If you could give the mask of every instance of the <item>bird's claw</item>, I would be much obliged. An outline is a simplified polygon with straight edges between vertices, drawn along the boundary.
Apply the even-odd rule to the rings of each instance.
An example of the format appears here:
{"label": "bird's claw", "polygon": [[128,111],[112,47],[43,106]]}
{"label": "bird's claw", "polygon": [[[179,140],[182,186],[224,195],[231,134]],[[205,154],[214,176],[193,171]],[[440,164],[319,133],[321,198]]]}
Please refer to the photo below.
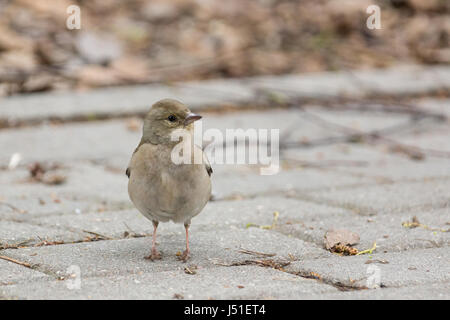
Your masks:
{"label": "bird's claw", "polygon": [[177,258],[185,263],[190,257],[190,252],[186,250]]}
{"label": "bird's claw", "polygon": [[152,253],[144,258],[152,261],[156,260],[160,260],[161,258],[161,254],[157,251],[152,251]]}

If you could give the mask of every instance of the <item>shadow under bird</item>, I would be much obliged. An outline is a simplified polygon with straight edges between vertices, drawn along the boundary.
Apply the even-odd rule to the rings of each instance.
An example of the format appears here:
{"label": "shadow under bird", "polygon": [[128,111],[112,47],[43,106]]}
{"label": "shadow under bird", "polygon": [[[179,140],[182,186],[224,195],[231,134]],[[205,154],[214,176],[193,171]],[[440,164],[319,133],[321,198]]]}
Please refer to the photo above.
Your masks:
{"label": "shadow under bird", "polygon": [[172,141],[171,137],[175,130],[186,130],[193,138],[194,121],[201,120],[201,116],[194,114],[181,102],[171,99],[165,99],[155,103],[151,108],[144,119],[143,134],[139,144],[133,154],[126,172],[129,179],[128,186],[129,197],[136,207],[144,216],[152,221],[154,228],[151,253],[147,258],[152,260],[162,258],[156,247],[156,232],[159,222],[172,221],[176,223],[183,223],[186,231],[186,249],[180,257],[183,261],[187,260],[190,254],[188,229],[192,218],[199,214],[211,197],[211,184],[210,177],[212,173],[211,167],[201,148],[193,144],[192,159],[196,154],[196,159],[203,159],[202,163],[196,164],[192,160],[191,164],[177,164],[172,161],[171,154],[173,149],[180,141]]}

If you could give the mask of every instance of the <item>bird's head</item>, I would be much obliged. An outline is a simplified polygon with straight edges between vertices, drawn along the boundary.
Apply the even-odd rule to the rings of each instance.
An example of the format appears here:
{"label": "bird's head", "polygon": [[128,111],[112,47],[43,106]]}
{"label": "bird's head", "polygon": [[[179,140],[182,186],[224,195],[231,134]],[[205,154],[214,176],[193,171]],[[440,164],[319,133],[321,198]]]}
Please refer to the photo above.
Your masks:
{"label": "bird's head", "polygon": [[193,130],[193,122],[201,119],[201,116],[191,112],[186,105],[176,100],[170,99],[164,99],[155,103],[147,114],[144,120],[143,135],[143,139],[155,144],[169,142],[171,139],[171,135],[175,130],[179,129],[191,131]]}

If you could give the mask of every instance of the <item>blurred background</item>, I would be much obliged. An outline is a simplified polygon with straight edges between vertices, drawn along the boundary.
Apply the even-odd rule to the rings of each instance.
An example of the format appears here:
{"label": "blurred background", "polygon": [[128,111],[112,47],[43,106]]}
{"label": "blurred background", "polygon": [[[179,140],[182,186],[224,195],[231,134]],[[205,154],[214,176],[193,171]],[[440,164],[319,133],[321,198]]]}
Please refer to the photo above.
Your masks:
{"label": "blurred background", "polygon": [[[245,0],[127,0],[0,0],[0,96],[9,96],[23,93],[68,90],[82,90],[98,87],[212,78],[230,78],[272,74],[299,73],[348,69],[385,68],[400,63],[427,64],[448,64],[450,60],[449,36],[450,32],[450,1],[446,0]],[[382,30],[370,30],[365,26],[368,15],[365,10],[371,3],[381,7]],[[81,30],[66,29],[67,7],[73,4],[81,7]]]}
{"label": "blurred background", "polygon": [[[304,281],[317,281],[316,297],[327,298],[320,286],[330,289],[334,297],[392,297],[401,299],[449,297],[450,151],[450,0],[27,0],[0,0],[0,298],[134,298],[197,299],[244,298],[248,299],[311,298],[316,287],[303,286]],[[175,253],[184,247],[184,231],[181,225],[161,224],[158,239],[165,255],[162,261],[151,263],[141,258],[150,250],[151,222],[139,213],[129,199],[125,171],[142,134],[142,118],[154,102],[167,97],[178,99],[203,116],[203,130],[212,129],[225,135],[228,129],[279,129],[279,173],[261,176],[262,163],[251,165],[212,164],[213,197],[190,229],[195,269],[199,266],[199,274],[182,271]],[[384,289],[353,291],[366,288],[368,262],[380,264]],[[63,278],[72,279],[68,266],[80,266],[83,277],[82,290],[67,290]],[[367,27],[369,5],[378,5],[381,10],[381,29],[372,30]],[[66,26],[71,4],[81,7],[81,29],[69,30]],[[281,272],[285,265],[296,281],[275,280]],[[348,261],[327,251],[342,254],[370,253]],[[334,244],[327,236],[332,229],[343,230]],[[226,137],[225,152],[234,151],[235,139]],[[247,144],[238,143],[236,153],[246,153]],[[244,268],[260,268],[239,273]]]}

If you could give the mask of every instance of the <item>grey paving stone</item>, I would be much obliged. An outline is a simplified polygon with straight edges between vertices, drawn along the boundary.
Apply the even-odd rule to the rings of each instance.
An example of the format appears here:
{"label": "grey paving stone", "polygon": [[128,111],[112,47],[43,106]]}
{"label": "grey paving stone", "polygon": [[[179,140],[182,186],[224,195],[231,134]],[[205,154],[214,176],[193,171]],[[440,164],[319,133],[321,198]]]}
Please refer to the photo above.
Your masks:
{"label": "grey paving stone", "polygon": [[180,298],[191,299],[303,299],[313,294],[320,294],[337,292],[337,289],[314,280],[306,279],[272,269],[253,266],[238,266],[234,267],[200,268],[195,270],[196,274],[192,275],[187,274],[181,270],[167,271],[153,274],[144,273],[114,277],[103,277],[85,278],[81,276],[80,290],[68,290],[66,281],[35,282],[28,286],[22,285],[11,285],[0,288],[6,294],[28,299],[129,299],[175,299],[175,294]]}
{"label": "grey paving stone", "polygon": [[218,107],[224,104],[244,105],[253,104],[261,97],[261,92],[284,94],[293,97],[328,99],[337,95],[357,97],[366,95],[383,94],[392,94],[396,95],[425,93],[448,88],[450,80],[450,72],[448,67],[431,67],[406,66],[383,70],[367,70],[351,72],[333,72],[299,75],[257,77],[239,80],[212,80],[170,85],[147,85],[117,88],[100,89],[82,93],[64,93],[34,94],[3,99],[0,111],[0,118],[11,121],[55,118],[73,118],[81,115],[88,116],[109,114],[118,115],[145,112],[152,103],[160,99],[169,97],[182,100],[195,110],[199,108],[210,107]]}
{"label": "grey paving stone", "polygon": [[[411,250],[393,253],[378,253],[374,252],[371,259],[367,255],[353,256],[343,256],[335,255],[329,258],[304,261],[297,261],[286,267],[287,271],[296,273],[297,272],[306,273],[313,272],[324,280],[330,281],[336,284],[342,284],[354,287],[371,287],[372,282],[367,283],[379,275],[381,286],[392,287],[399,287],[423,284],[450,282],[450,250],[448,247],[431,249]],[[371,260],[387,261],[387,264],[377,263],[365,264]]]}
{"label": "grey paving stone", "polygon": [[[20,196],[9,196],[6,201],[0,204],[0,220],[28,221],[37,217],[43,217],[52,215],[79,214],[87,212],[91,212],[104,211],[106,206],[100,202],[72,198],[68,199],[64,196],[60,196],[56,193],[42,192],[37,194],[33,192],[33,194]],[[114,206],[107,206],[110,208]]]}
{"label": "grey paving stone", "polygon": [[359,167],[355,166],[350,168],[350,166],[338,168],[338,171],[342,173],[348,173],[361,175],[367,177],[371,177],[380,182],[408,181],[412,182],[417,181],[425,181],[431,179],[443,179],[446,177],[450,177],[450,171],[448,163],[448,159],[440,158],[427,159],[423,161],[412,161],[405,158],[399,161],[388,161],[375,166]]}
{"label": "grey paving stone", "polygon": [[416,66],[400,66],[402,67],[393,68],[386,70],[370,70],[354,72],[331,72],[317,73],[310,75],[287,75],[282,78],[275,76],[258,77],[254,79],[255,85],[260,90],[264,89],[274,93],[283,93],[288,96],[294,97],[299,96],[303,97],[322,98],[339,95],[348,96],[360,96],[382,94],[404,95],[409,94],[414,94],[425,91],[435,91],[448,86],[450,76],[448,68],[432,68],[426,69]]}
{"label": "grey paving stone", "polygon": [[13,171],[2,171],[0,175],[0,193],[4,201],[8,202],[12,199],[30,199],[34,202],[40,198],[65,199],[73,201],[95,201],[100,204],[109,203],[122,203],[129,204],[127,189],[127,177],[123,174],[119,174],[111,172],[102,167],[80,162],[76,164],[66,164],[66,168],[62,170],[61,174],[67,177],[65,183],[58,185],[48,185],[28,181],[29,174],[27,170],[23,169],[17,169]]}
{"label": "grey paving stone", "polygon": [[417,101],[414,101],[415,105],[417,105],[424,110],[428,112],[433,112],[439,114],[445,115],[447,118],[447,122],[449,122],[450,120],[450,99],[439,99],[429,98],[425,98]]}
{"label": "grey paving stone", "polygon": [[[443,124],[439,125],[435,125],[432,130],[419,130],[410,134],[396,135],[395,140],[403,144],[414,147],[421,148],[425,149],[425,156],[427,156],[427,149],[435,150],[439,152],[445,152],[450,153],[450,126],[447,124]],[[443,159],[448,161],[448,157],[446,158]],[[450,173],[450,166],[449,171]]]}
{"label": "grey paving stone", "polygon": [[[0,297],[2,294],[2,286],[20,283],[30,283],[37,280],[48,280],[50,277],[47,275],[38,271],[19,265],[15,263],[0,259]],[[0,255],[2,255],[2,251],[0,251]],[[5,296],[9,296],[6,293]]]}
{"label": "grey paving stone", "polygon": [[[362,144],[355,144],[339,143],[334,145],[320,146],[313,148],[300,148],[287,150],[283,152],[283,158],[286,162],[286,166],[330,168],[330,171],[345,173],[362,176],[372,177],[374,182],[393,178],[392,172],[396,172],[398,168],[402,168],[406,166],[412,166],[424,164],[427,169],[435,167],[427,163],[419,163],[391,153],[387,151],[385,147],[381,146],[373,146]],[[443,168],[443,163],[435,174],[438,175],[448,168]],[[434,173],[428,171],[424,175],[428,177]],[[410,174],[415,174],[415,170],[408,170],[413,172]]]}
{"label": "grey paving stone", "polygon": [[[404,124],[409,118],[407,115],[398,113],[399,114],[393,113],[386,117],[386,113],[377,111],[369,112],[361,112],[354,110],[330,110],[330,108],[317,107],[306,109],[307,113],[305,116],[300,110],[297,114],[306,121],[311,122],[322,129],[339,136],[348,135],[344,130],[344,133],[342,127],[348,128],[349,133],[368,132],[382,130]],[[310,116],[318,117],[328,123],[325,124],[320,121],[309,120]]]}
{"label": "grey paving stone", "polygon": [[[395,152],[385,144],[326,144],[287,150],[282,154],[281,171],[273,176],[260,176],[258,166],[214,165],[213,186],[215,198],[193,222],[191,232],[192,259],[186,265],[177,260],[176,253],[185,249],[183,225],[161,224],[158,233],[159,248],[163,253],[163,260],[152,262],[142,259],[150,251],[152,226],[133,206],[128,197],[124,169],[140,137],[140,128],[130,131],[127,119],[52,125],[48,124],[0,131],[0,243],[16,244],[31,239],[26,248],[1,250],[1,254],[35,265],[37,270],[0,260],[0,298],[81,298],[161,298],[172,299],[176,293],[187,299],[215,298],[246,299],[364,298],[371,299],[428,298],[449,299],[450,233],[434,230],[447,228],[450,221],[450,169],[447,158],[425,154],[423,161],[412,161],[407,155]],[[41,120],[57,117],[73,119],[79,116],[94,120],[107,113],[115,116],[144,113],[157,97],[178,97],[196,110],[227,104],[249,105],[284,96],[323,99],[336,95],[361,96],[382,93],[397,95],[426,92],[450,87],[450,68],[413,68],[345,73],[199,82],[167,86],[144,86],[108,89],[79,94],[41,94],[1,100],[0,120]],[[379,130],[406,123],[410,118],[403,114],[364,113],[325,109],[318,105],[305,105],[308,114],[292,109],[251,110],[223,114],[211,112],[204,113],[203,129],[252,128],[279,129],[283,142],[310,142],[342,138],[344,133],[309,117],[315,115],[328,122],[358,130]],[[391,135],[394,140],[419,148],[450,151],[448,124],[423,121],[407,130]],[[369,256],[341,257],[322,249],[323,234],[330,228],[345,228],[361,234],[358,250],[368,249],[376,239],[378,248]],[[29,182],[26,165],[35,161],[62,163],[60,172],[67,176],[66,184],[52,186]],[[339,292],[353,286],[360,288],[366,285],[368,267],[379,267],[383,289]],[[82,290],[68,290],[66,281],[57,281],[56,277],[68,275],[70,266],[81,267]],[[448,115],[447,100],[418,100],[419,108]],[[297,275],[249,264],[262,259],[292,262],[284,269]],[[40,240],[78,242],[96,234],[115,239],[33,247]],[[4,170],[12,154],[17,152],[24,156],[20,166],[12,171]],[[401,222],[410,221],[414,215],[431,230],[421,227],[408,229]],[[238,252],[240,247],[258,252],[275,253],[275,257],[262,257]],[[274,211],[280,212],[276,224],[271,230],[257,227],[272,225]],[[185,274],[184,267],[198,266],[196,275]],[[322,281],[304,278],[319,275]],[[133,238],[134,232],[148,237]],[[299,162],[282,161],[289,158]],[[368,259],[376,263],[365,264]]]}
{"label": "grey paving stone", "polygon": [[450,202],[450,197],[448,191],[450,188],[450,180],[445,178],[441,179],[421,179],[423,181],[388,184],[382,184],[371,186],[363,186],[355,188],[342,190],[335,190],[311,193],[311,197],[321,199],[326,203],[326,199],[347,207],[358,206],[363,206],[370,209],[366,212],[362,212],[362,214],[373,214],[377,213],[382,214],[388,213],[403,212],[410,210],[431,209],[436,209],[448,207]]}
{"label": "grey paving stone", "polygon": [[[15,250],[4,250],[4,255],[34,264],[38,264],[43,268],[57,274],[64,275],[68,267],[75,265],[80,267],[82,274],[87,276],[106,275],[121,275],[132,274],[140,272],[157,272],[182,269],[185,265],[177,259],[176,253],[184,250],[185,245],[184,236],[165,233],[161,232],[158,237],[159,248],[163,255],[163,259],[153,262],[143,259],[149,253],[151,246],[151,238],[141,238],[118,240],[112,240],[40,247],[23,248]],[[227,265],[248,260],[255,260],[253,256],[239,252],[240,247],[253,251],[276,254],[272,259],[285,261],[292,258],[303,259],[312,259],[330,256],[331,253],[295,238],[289,238],[283,235],[255,228],[243,230],[231,227],[225,227],[214,232],[191,232],[190,242],[192,257],[189,263],[204,267],[214,267],[223,264]]]}
{"label": "grey paving stone", "polygon": [[21,120],[30,120],[46,118],[60,118],[65,119],[83,115],[87,116],[98,115],[119,115],[145,112],[155,102],[164,98],[174,98],[183,101],[193,109],[217,106],[225,104],[246,104],[255,99],[254,93],[239,80],[226,81],[222,80],[211,80],[207,81],[187,83],[169,86],[163,85],[146,85],[117,88],[108,88],[76,93],[33,94],[21,97],[13,97],[2,100],[2,106],[0,117],[14,121]]}
{"label": "grey paving stone", "polygon": [[[153,231],[153,227],[151,221],[146,218],[137,211],[136,208],[131,210],[96,212],[90,212],[78,214],[74,213],[61,215],[39,216],[30,220],[33,222],[56,227],[65,228],[68,230],[76,230],[83,235],[82,239],[91,232],[91,236],[95,233],[112,238],[124,238],[128,236],[139,235],[151,235]],[[178,225],[180,232],[185,230],[182,225]],[[160,229],[164,230],[162,226]]]}
{"label": "grey paving stone", "polygon": [[[43,125],[0,131],[0,143],[3,147],[3,151],[0,157],[0,164],[4,166],[8,165],[10,158],[14,153],[20,153],[23,159],[21,163],[29,163],[35,161],[69,162],[79,160],[91,160],[110,165],[122,170],[127,165],[131,155],[139,141],[141,133],[140,122],[136,120],[137,128],[132,130],[128,128],[130,120],[112,120],[101,122],[97,121],[59,125]],[[226,129],[241,128],[245,130],[250,129],[279,129],[281,138],[289,136],[289,140],[303,142],[326,138],[330,136],[342,136],[343,134],[317,125],[304,117],[302,112],[297,110],[285,110],[280,109],[268,111],[243,111],[238,113],[220,114],[206,113],[202,122],[198,127],[199,132],[205,133],[209,129],[219,129],[226,141]],[[311,106],[311,112],[318,113],[327,117],[339,123],[355,127],[363,127],[367,130],[371,130],[383,128],[404,122],[404,116],[392,116],[387,119],[378,115],[352,113],[326,110],[317,106]],[[11,144],[10,141],[21,141],[21,144]],[[205,146],[210,142],[204,141]]]}
{"label": "grey paving stone", "polygon": [[[348,213],[346,210],[308,202],[280,197],[260,197],[253,199],[246,199],[238,201],[214,201],[209,203],[199,215],[192,220],[191,232],[195,233],[199,231],[214,232],[221,229],[225,226],[232,226],[243,229],[251,227],[271,226],[274,218],[274,212],[279,212],[279,221],[296,221],[307,218],[324,218],[328,216],[342,216]],[[130,210],[97,212],[77,214],[69,214],[33,217],[32,222],[55,227],[63,227],[69,230],[90,231],[114,238],[123,238],[125,233],[129,235],[138,234],[150,234],[154,231],[151,222],[135,209]],[[161,223],[158,229],[158,234],[175,234],[181,237],[184,233],[183,225],[170,223]]]}
{"label": "grey paving stone", "polygon": [[311,299],[325,299],[354,300],[446,300],[450,299],[450,282],[437,282],[439,283],[434,283],[403,287],[399,288],[384,288],[368,290],[347,291],[336,293],[332,293],[314,294],[309,297]]}
{"label": "grey paving stone", "polygon": [[[365,144],[336,143],[328,146],[319,146],[312,148],[298,148],[289,149],[283,152],[284,159],[291,159],[305,162],[315,164],[319,167],[322,163],[325,167],[327,163],[331,163],[330,166],[333,166],[333,161],[336,162],[335,166],[352,167],[356,167],[360,166],[365,168],[369,166],[380,167],[389,163],[403,164],[408,163],[408,160],[401,157],[398,157],[390,153],[386,152],[385,148],[378,146],[373,146]],[[348,164],[345,163],[347,160]]]}
{"label": "grey paving stone", "polygon": [[[49,161],[66,163],[67,161],[92,160],[98,160],[112,158],[119,158],[123,168],[127,165],[130,156],[140,139],[140,131],[132,131],[127,128],[127,122],[122,120],[111,120],[113,121],[98,122],[98,121],[79,123],[74,123],[63,125],[42,125],[34,127],[23,128],[12,130],[4,130],[0,131],[0,143],[3,149],[0,159],[2,165],[8,165],[11,156],[15,153],[20,153],[22,157],[22,163],[24,164],[36,161]],[[11,141],[20,141],[20,144],[11,143]]]}
{"label": "grey paving stone", "polygon": [[345,173],[372,178],[377,182],[383,182],[432,178],[450,176],[450,169],[447,158],[438,158],[425,156],[425,159],[421,161],[414,160],[404,154],[393,152],[387,145],[346,144],[338,143],[338,144],[326,146],[321,146],[313,148],[303,148],[286,150],[283,154],[282,158],[286,160],[286,166],[293,167],[297,166],[302,167],[314,167],[331,168],[332,171],[339,173]]}
{"label": "grey paving stone", "polygon": [[213,176],[212,181],[213,190],[219,199],[236,195],[243,195],[241,196],[262,194],[270,192],[273,194],[278,192],[285,193],[291,190],[296,190],[301,192],[322,189],[326,190],[348,185],[357,185],[374,183],[373,179],[365,177],[355,176],[331,171],[333,170],[307,169],[282,170],[280,167],[280,172],[273,175],[262,175],[248,174],[232,175],[216,177]]}
{"label": "grey paving stone", "polygon": [[26,242],[26,245],[31,245],[39,243],[43,241],[72,241],[82,239],[82,235],[79,233],[71,231],[61,228],[62,229],[47,227],[43,227],[22,222],[6,221],[0,221],[0,246],[10,245],[14,245]]}
{"label": "grey paving stone", "polygon": [[[360,250],[364,250],[372,247],[375,240],[377,245],[376,252],[397,252],[406,250],[426,248],[443,247],[450,245],[450,233],[445,231],[450,229],[448,222],[450,222],[450,208],[426,211],[420,211],[413,213],[381,214],[370,217],[363,217],[350,213],[329,215],[320,217],[308,216],[293,220],[281,218],[275,230],[281,233],[316,243],[317,246],[323,247],[325,233],[331,229],[345,229],[360,234],[360,243],[354,247]],[[407,228],[402,225],[403,222],[410,222],[415,215],[420,223],[431,229],[426,229],[423,227],[411,228]]]}

